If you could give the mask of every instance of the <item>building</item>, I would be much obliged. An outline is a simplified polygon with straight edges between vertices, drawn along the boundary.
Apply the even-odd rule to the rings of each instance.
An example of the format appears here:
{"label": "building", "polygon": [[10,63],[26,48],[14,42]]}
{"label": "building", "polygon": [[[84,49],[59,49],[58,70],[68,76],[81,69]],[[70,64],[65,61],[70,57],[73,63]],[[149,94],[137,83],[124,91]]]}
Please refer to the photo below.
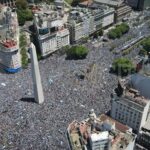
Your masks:
{"label": "building", "polygon": [[38,7],[38,11],[34,10],[34,25],[36,36],[37,42],[38,44],[36,45],[40,50],[42,57],[44,57],[52,53],[61,48],[70,44],[69,35],[69,31],[63,19],[63,15],[64,16],[62,12],[55,11],[54,8],[55,10],[54,6],[47,5],[43,5]]}
{"label": "building", "polygon": [[148,150],[150,149],[150,114],[144,126],[142,127],[140,132],[139,133],[136,144],[136,147],[140,149],[141,150],[141,149]]}
{"label": "building", "polygon": [[116,93],[112,96],[111,105],[111,117],[121,122],[122,123],[127,125],[131,127],[135,133],[138,133],[141,128],[145,123],[146,122],[149,110],[150,103],[149,99],[147,99],[140,95],[138,91],[128,86],[122,85],[124,84],[123,81],[119,81],[118,86],[117,90],[116,88]]}
{"label": "building", "polygon": [[128,86],[129,86],[139,91],[140,95],[144,96],[146,98],[150,99],[150,91],[149,93],[150,85],[150,77],[148,76],[147,76],[140,74],[133,74],[130,78],[128,82]]}
{"label": "building", "polygon": [[111,25],[114,23],[114,9],[106,6],[101,6],[96,4],[92,4],[87,7],[89,8],[86,8],[86,5],[87,1],[80,3],[80,7],[76,8],[72,8],[72,10],[68,18],[68,23],[70,34],[70,39],[71,43],[75,43],[79,41],[83,38],[85,38],[91,35],[97,31],[101,30],[101,29]]}
{"label": "building", "polygon": [[97,118],[93,110],[91,110],[88,118],[80,122],[74,121],[68,126],[67,133],[68,138],[70,147],[73,150],[133,150],[136,137],[136,135],[132,133],[132,129],[127,126],[122,124],[115,120],[103,114],[98,117]]}
{"label": "building", "polygon": [[131,7],[127,5],[124,1],[125,0],[94,0],[95,3],[99,4],[103,4],[114,8],[115,10],[115,23],[118,22],[122,21],[122,19],[127,18],[129,15],[130,17],[130,14],[132,11]]}
{"label": "building", "polygon": [[96,27],[96,30],[98,30],[102,28],[105,28],[113,24],[114,22],[114,12],[115,14],[114,8],[104,5],[98,4],[92,1],[85,1],[78,4],[80,5],[78,6],[86,8],[88,7],[88,9],[95,10],[95,12],[93,12],[94,14],[95,19],[94,19]]}
{"label": "building", "polygon": [[143,10],[144,8],[144,1],[146,0],[126,0],[126,3],[133,8],[137,10]]}
{"label": "building", "polygon": [[12,7],[10,6],[15,6],[15,4],[16,0],[0,0],[0,4],[3,4],[1,5]]}
{"label": "building", "polygon": [[74,8],[70,13],[68,19],[68,25],[70,33],[70,39],[71,43],[75,43],[79,41],[83,38],[87,37],[91,34],[96,30],[96,28],[94,24],[94,14],[93,16],[92,12],[85,8]]}
{"label": "building", "polygon": [[21,66],[21,60],[19,46],[19,31],[18,24],[17,15],[15,11],[10,9],[9,7],[2,7],[0,15],[0,36],[1,34],[0,41],[0,64],[1,68],[8,72],[13,73],[17,72],[20,70]]}

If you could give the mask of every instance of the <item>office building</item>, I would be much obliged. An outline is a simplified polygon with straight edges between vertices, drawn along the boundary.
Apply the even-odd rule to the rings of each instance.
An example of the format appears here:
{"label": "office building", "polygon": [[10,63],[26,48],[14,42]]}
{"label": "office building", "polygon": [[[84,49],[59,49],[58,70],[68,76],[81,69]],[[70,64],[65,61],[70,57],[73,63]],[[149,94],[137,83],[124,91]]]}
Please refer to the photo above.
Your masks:
{"label": "office building", "polygon": [[113,97],[112,95],[111,106],[111,117],[121,122],[122,123],[127,125],[131,127],[135,133],[138,133],[141,128],[145,123],[147,119],[148,113],[149,112],[150,100],[145,98],[139,94],[139,91],[130,87],[131,86],[124,86],[124,82],[120,80],[118,84],[118,88],[116,89],[117,93],[117,94],[115,93]]}
{"label": "office building", "polygon": [[80,122],[76,121],[74,121],[70,124],[69,125],[67,130],[67,134],[71,150],[133,150],[135,141],[136,135],[132,133],[132,129],[127,126],[122,124],[115,120],[103,114],[98,117],[96,115],[93,110],[91,110],[88,118]]}
{"label": "office building", "polygon": [[95,10],[94,12],[93,10],[94,15],[94,19],[96,27],[96,30],[98,30],[102,28],[105,28],[113,24],[114,22],[114,15],[115,11],[114,8],[104,5],[99,4],[91,1],[86,1],[79,3],[79,6],[82,7],[87,8],[88,5],[88,9]]}
{"label": "office building", "polygon": [[68,19],[68,23],[70,34],[70,39],[71,43],[75,43],[79,41],[83,38],[87,37],[91,34],[96,30],[96,28],[94,24],[94,16],[91,11],[85,8],[74,8],[70,13]]}
{"label": "office building", "polygon": [[130,17],[130,14],[132,11],[131,7],[126,4],[124,0],[94,0],[95,3],[99,4],[103,4],[114,8],[115,10],[115,23],[118,22],[122,21],[122,19],[127,18],[129,15]]}
{"label": "office building", "polygon": [[63,19],[63,15],[62,12],[58,12],[53,9],[55,9],[54,6],[46,5],[42,5],[41,7],[40,5],[38,11],[34,10],[34,26],[36,34],[36,37],[38,45],[37,46],[40,50],[42,57],[44,57],[52,53],[61,48],[70,44],[69,35],[69,31]]}
{"label": "office building", "polygon": [[17,14],[14,10],[13,12],[9,7],[2,7],[0,14],[0,36],[1,34],[0,41],[0,64],[1,68],[8,72],[14,73],[20,70],[21,66],[21,60],[19,46],[19,30],[18,25]]}

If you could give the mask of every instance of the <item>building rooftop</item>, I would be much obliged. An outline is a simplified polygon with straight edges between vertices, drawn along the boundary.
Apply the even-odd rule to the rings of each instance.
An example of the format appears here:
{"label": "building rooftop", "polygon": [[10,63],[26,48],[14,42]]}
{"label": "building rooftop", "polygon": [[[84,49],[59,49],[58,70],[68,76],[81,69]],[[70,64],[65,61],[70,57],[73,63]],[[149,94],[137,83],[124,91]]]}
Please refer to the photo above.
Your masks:
{"label": "building rooftop", "polygon": [[91,134],[91,138],[92,142],[95,142],[100,140],[104,140],[109,138],[109,132],[107,131],[103,131],[105,132],[100,132]]}
{"label": "building rooftop", "polygon": [[150,77],[139,74],[135,74],[130,77],[132,78],[130,78],[128,83],[129,85],[130,86],[135,89],[139,91],[140,95],[141,95],[149,99],[150,99],[150,91],[149,93],[150,85]]}
{"label": "building rooftop", "polygon": [[132,129],[129,127],[120,123],[117,121],[104,114],[103,114],[98,117],[97,118],[94,112],[90,113],[92,112],[89,113],[89,118],[86,119],[81,122],[73,121],[69,126],[67,130],[68,130],[68,136],[71,142],[73,149],[78,150],[82,149],[82,147],[89,145],[89,140],[93,141],[91,142],[99,141],[107,139],[111,142],[111,149],[114,150],[125,150],[129,143],[135,140],[135,136],[136,135],[132,134]]}
{"label": "building rooftop", "polygon": [[122,91],[119,95],[123,98],[120,98],[118,99],[123,101],[121,102],[128,103],[130,105],[131,103],[135,105],[139,105],[140,107],[144,107],[148,104],[146,103],[149,103],[149,98],[145,97],[143,96],[145,95],[142,95],[138,88],[135,88],[134,84],[136,84],[141,80],[138,80],[135,82],[132,81],[132,77],[133,77],[134,76],[129,77],[125,79],[119,79],[118,83],[118,87],[116,91],[118,96],[118,92]]}
{"label": "building rooftop", "polygon": [[124,1],[122,0],[94,0],[95,2],[108,5],[116,7],[114,6],[117,6],[121,5]]}

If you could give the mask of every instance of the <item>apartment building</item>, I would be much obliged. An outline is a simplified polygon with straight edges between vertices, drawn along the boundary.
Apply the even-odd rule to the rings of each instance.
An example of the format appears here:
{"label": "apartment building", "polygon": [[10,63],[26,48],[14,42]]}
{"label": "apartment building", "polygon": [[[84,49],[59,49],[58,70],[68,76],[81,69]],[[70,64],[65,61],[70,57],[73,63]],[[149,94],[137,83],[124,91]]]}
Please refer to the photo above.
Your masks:
{"label": "apartment building", "polygon": [[98,117],[95,115],[93,108],[89,113],[88,118],[80,122],[76,121],[74,121],[68,126],[67,133],[69,143],[71,150],[133,150],[136,137],[136,135],[132,133],[132,129],[127,126],[122,124],[115,120],[103,114]]}
{"label": "apartment building", "polygon": [[138,133],[141,128],[146,122],[149,110],[150,102],[150,100],[145,98],[138,93],[140,92],[130,87],[123,87],[121,81],[120,81],[117,89],[118,93],[113,96],[112,95],[111,106],[111,117],[121,122],[122,123],[127,125],[131,127],[135,133]]}
{"label": "apartment building", "polygon": [[34,24],[36,35],[36,37],[38,45],[37,45],[40,50],[42,57],[44,57],[52,53],[61,48],[70,44],[69,35],[69,31],[62,17],[62,14],[59,14],[59,12],[55,11],[53,7],[51,6],[45,5],[41,5],[43,6],[39,6],[38,11],[34,10]]}
{"label": "apartment building", "polygon": [[96,30],[96,28],[94,24],[94,16],[91,11],[85,8],[74,8],[70,13],[68,19],[68,23],[70,34],[70,39],[71,43],[75,43],[82,39],[82,38],[87,37]]}
{"label": "apartment building", "polygon": [[92,1],[84,1],[80,3],[79,2],[79,6],[85,8],[87,8],[88,5],[88,9],[95,10],[95,12],[93,11],[95,17],[94,22],[95,20],[96,30],[102,29],[100,28],[105,28],[113,24],[114,22],[114,15],[115,11],[114,8],[104,5],[99,4]]}
{"label": "apartment building", "polygon": [[18,72],[20,70],[21,66],[21,59],[19,47],[19,32],[17,16],[16,12],[9,8],[10,7],[3,6],[5,7],[2,7],[0,15],[0,33],[1,37],[0,38],[0,67],[6,71],[12,73]]}
{"label": "apartment building", "polygon": [[124,0],[94,0],[95,3],[99,4],[103,4],[114,8],[115,10],[115,23],[122,21],[122,19],[127,17],[131,15],[130,14],[132,11],[131,7],[126,4]]}

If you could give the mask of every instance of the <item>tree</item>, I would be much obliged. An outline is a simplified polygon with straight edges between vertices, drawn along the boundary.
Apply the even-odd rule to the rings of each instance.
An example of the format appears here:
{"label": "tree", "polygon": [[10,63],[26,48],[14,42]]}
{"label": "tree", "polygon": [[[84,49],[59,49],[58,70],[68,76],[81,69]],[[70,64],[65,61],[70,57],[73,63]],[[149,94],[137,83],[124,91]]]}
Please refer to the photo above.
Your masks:
{"label": "tree", "polygon": [[112,29],[108,32],[108,36],[110,39],[114,39],[122,37],[121,36],[129,31],[129,26],[125,23],[123,23],[119,25],[116,25],[116,28]]}
{"label": "tree", "polygon": [[112,70],[117,74],[123,76],[125,76],[131,73],[134,73],[135,71],[135,67],[132,62],[132,61],[127,58],[117,58],[119,59],[115,59],[112,64]]}
{"label": "tree", "polygon": [[21,51],[21,56],[22,66],[23,68],[27,68],[28,64],[28,60],[27,51],[27,42],[26,35],[25,34],[21,32],[20,36],[20,40],[19,38],[20,42],[19,44]]}
{"label": "tree", "polygon": [[147,38],[141,43],[143,47],[147,52],[148,54],[150,51],[150,38]]}
{"label": "tree", "polygon": [[18,17],[19,25],[24,25],[25,21],[29,21],[33,19],[33,16],[31,10],[27,9],[17,9],[17,13]]}
{"label": "tree", "polygon": [[19,9],[27,9],[28,4],[27,1],[28,0],[16,0],[16,7]]}
{"label": "tree", "polygon": [[88,53],[88,49],[86,47],[79,45],[81,46],[72,46],[68,51],[67,49],[66,55],[67,53],[67,58],[70,59],[82,59],[86,58],[86,57]]}

